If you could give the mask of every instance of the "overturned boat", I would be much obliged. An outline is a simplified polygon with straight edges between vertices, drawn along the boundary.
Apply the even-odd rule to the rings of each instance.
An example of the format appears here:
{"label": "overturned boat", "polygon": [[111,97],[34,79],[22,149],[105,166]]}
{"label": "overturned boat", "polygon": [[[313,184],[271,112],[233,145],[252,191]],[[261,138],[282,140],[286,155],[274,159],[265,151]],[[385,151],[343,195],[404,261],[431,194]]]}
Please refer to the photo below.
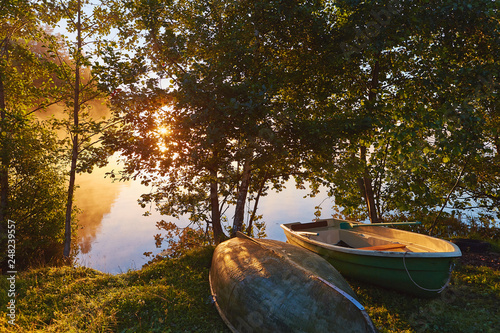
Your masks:
{"label": "overturned boat", "polygon": [[313,253],[299,247],[282,242],[262,239],[256,240],[239,233],[238,236],[218,245],[214,253],[210,275],[210,287],[217,310],[229,328],[234,332],[353,332],[377,332],[363,306],[356,300],[356,295],[345,280],[327,261]]}

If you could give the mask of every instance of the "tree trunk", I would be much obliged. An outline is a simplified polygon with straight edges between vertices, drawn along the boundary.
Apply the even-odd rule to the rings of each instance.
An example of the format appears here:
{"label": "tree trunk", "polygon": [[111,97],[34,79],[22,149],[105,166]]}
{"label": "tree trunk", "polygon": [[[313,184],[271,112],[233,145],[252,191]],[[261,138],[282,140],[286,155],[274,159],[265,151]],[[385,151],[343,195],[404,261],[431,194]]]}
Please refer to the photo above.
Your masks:
{"label": "tree trunk", "polygon": [[[371,223],[376,223],[380,222],[377,212],[375,204],[374,193],[372,187],[372,181],[368,174],[366,166],[365,167],[364,174],[362,178],[358,179],[358,185],[365,200],[368,209],[368,213]],[[366,147],[362,146],[360,149],[360,157],[362,161],[366,162]]]}
{"label": "tree trunk", "polygon": [[[365,164],[363,178],[358,180],[358,184],[361,190],[367,206],[370,220],[371,223],[376,223],[381,222],[378,216],[376,207],[375,202],[374,193],[372,185],[372,180],[368,173],[367,165],[366,151],[366,147],[361,145],[360,150],[360,160]],[[379,74],[380,70],[379,66],[379,62],[377,59],[372,71],[372,76],[369,88],[368,96],[370,108],[376,101],[377,95],[377,91],[379,84]]]}
{"label": "tree trunk", "polygon": [[262,180],[259,190],[255,199],[254,207],[252,211],[252,213],[249,220],[249,224],[247,228],[247,235],[252,236],[253,228],[253,222],[255,218],[260,198],[263,192],[264,187],[267,180],[267,171],[266,173]]}
{"label": "tree trunk", "polygon": [[244,212],[248,189],[250,183],[251,173],[251,165],[250,160],[246,160],[243,167],[242,177],[240,186],[238,192],[237,196],[237,200],[233,224],[233,229],[230,237],[235,237],[237,231],[242,231],[243,222],[244,218]]}
{"label": "tree trunk", "polygon": [[75,186],[77,161],[78,157],[79,141],[79,123],[80,101],[80,75],[82,39],[81,34],[81,5],[80,0],[78,0],[77,27],[77,46],[75,66],[74,98],[73,104],[73,129],[74,133],[72,141],[72,154],[70,170],[70,175],[68,191],[68,196],[66,208],[65,227],[65,238],[63,254],[65,258],[69,259],[71,247],[71,222],[73,206],[73,201]]}
{"label": "tree trunk", "polygon": [[363,179],[365,187],[366,199],[368,207],[370,219],[371,223],[377,223],[381,222],[381,221],[377,213],[372,185],[372,179],[369,177],[364,177]]}
{"label": "tree trunk", "polygon": [[214,235],[215,243],[218,244],[225,240],[225,236],[221,224],[221,216],[218,197],[218,187],[217,176],[216,171],[211,170],[210,172],[212,177],[210,184],[210,193],[211,207],[212,223],[212,227]]}
{"label": "tree trunk", "polygon": [[500,155],[500,139],[498,135],[496,135],[494,139],[494,141],[496,148],[496,154],[499,155]]}
{"label": "tree trunk", "polygon": [[66,206],[65,229],[65,235],[64,250],[63,254],[65,258],[69,258],[70,254],[71,246],[71,235],[72,237],[71,229],[72,211],[76,177],[76,165],[78,154],[78,136],[76,133],[73,142],[72,157],[70,169],[70,177],[69,182],[67,202]]}
{"label": "tree trunk", "polygon": [[455,190],[459,183],[466,169],[468,163],[468,159],[467,158],[462,169],[458,176],[456,181],[453,186],[450,190],[442,205],[441,209],[435,218],[429,230],[429,235],[432,236],[438,220],[445,208],[451,196]]}

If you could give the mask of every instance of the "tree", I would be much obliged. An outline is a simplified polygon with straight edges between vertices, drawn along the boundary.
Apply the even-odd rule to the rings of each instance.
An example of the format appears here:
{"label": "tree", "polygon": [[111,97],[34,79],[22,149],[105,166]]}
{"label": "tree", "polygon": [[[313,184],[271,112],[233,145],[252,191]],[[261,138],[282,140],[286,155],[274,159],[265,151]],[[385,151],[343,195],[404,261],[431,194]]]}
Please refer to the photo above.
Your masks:
{"label": "tree", "polygon": [[[39,26],[41,20],[37,16],[37,11],[31,7],[29,1],[5,1],[0,8],[2,13],[1,24],[2,28],[0,38],[0,107],[1,127],[0,137],[1,143],[0,194],[0,218],[2,231],[8,217],[9,177],[10,161],[12,157],[10,151],[10,138],[11,128],[24,115],[37,99],[41,98],[39,87],[32,87],[33,77],[40,77],[45,70],[44,64],[30,48],[31,40],[38,40],[46,37]],[[23,60],[31,65],[31,72],[28,72],[28,65],[20,70]]]}
{"label": "tree", "polygon": [[[115,64],[107,73],[122,73],[102,81],[111,82],[117,77],[126,77],[123,73],[155,73],[157,77],[143,76],[142,81],[133,80],[127,87],[107,86],[114,94],[112,102],[116,115],[123,120],[124,126],[121,131],[108,136],[108,143],[127,157],[125,173],[128,177],[141,177],[145,183],[153,182],[159,187],[156,192],[143,196],[143,204],[152,201],[161,204],[160,212],[173,216],[189,213],[193,220],[211,222],[216,241],[224,239],[221,220],[228,203],[235,206],[232,233],[242,229],[248,192],[261,196],[268,183],[278,188],[290,176],[304,177],[314,159],[332,159],[340,137],[353,135],[366,128],[366,118],[347,112],[342,113],[327,100],[336,89],[334,81],[340,74],[335,62],[341,54],[341,49],[334,41],[335,34],[328,25],[328,18],[321,14],[322,2],[212,1],[183,1],[166,3],[158,1],[129,1],[125,6],[135,20],[123,14],[143,39],[144,45],[135,46],[135,63],[115,53],[109,56]],[[131,26],[122,26],[121,30],[131,33]],[[169,78],[172,86],[162,88]],[[329,143],[318,147],[317,142]],[[135,32],[133,39],[141,40]]]}
{"label": "tree", "polygon": [[[62,180],[54,146],[53,139],[47,129],[37,123],[33,115],[60,100],[60,90],[54,82],[54,77],[57,67],[52,60],[50,48],[58,42],[42,28],[42,24],[54,23],[57,19],[50,2],[41,5],[28,1],[4,1],[0,6],[1,17],[0,48],[0,150],[1,157],[0,174],[0,190],[1,194],[0,213],[0,228],[2,240],[5,236],[5,227],[9,218],[16,222],[16,235],[19,239],[16,248],[19,269],[38,260],[44,260],[52,255],[46,256],[49,247],[58,242],[60,229],[55,225],[60,211],[60,184]],[[36,247],[40,257],[36,257],[28,253]],[[52,188],[44,188],[50,182]]]}
{"label": "tree", "polygon": [[[88,102],[94,100],[105,97],[102,90],[98,89],[97,83],[91,72],[91,57],[97,54],[105,41],[102,37],[109,33],[111,28],[110,13],[96,6],[87,10],[93,9],[91,15],[87,15],[84,9],[91,3],[84,0],[76,0],[61,4],[63,14],[62,18],[68,22],[68,32],[76,34],[75,43],[66,38],[71,63],[66,63],[66,60],[59,50],[55,50],[61,63],[66,64],[61,72],[61,76],[64,86],[68,87],[65,103],[69,114],[69,120],[55,121],[56,125],[65,127],[68,133],[70,152],[69,181],[67,195],[65,226],[64,256],[69,259],[71,248],[73,205],[73,198],[75,190],[77,172],[90,172],[95,165],[104,166],[107,160],[108,152],[98,145],[99,140],[94,138],[105,128],[111,124],[105,120],[97,120],[92,116]],[[86,49],[89,44],[94,44]],[[96,37],[99,40],[91,40]]]}
{"label": "tree", "polygon": [[[83,51],[88,39],[109,32],[110,25],[93,24],[104,21],[103,17],[107,13],[99,9],[94,10],[93,17],[94,21],[83,27],[82,10],[83,2],[79,0],[65,3],[48,1],[41,3],[29,1],[11,1],[3,3],[2,13],[8,13],[2,20],[2,58],[0,77],[0,106],[2,118],[2,128],[1,209],[2,227],[13,211],[8,200],[14,195],[10,190],[11,184],[10,173],[16,171],[17,166],[13,165],[13,153],[23,141],[14,141],[21,137],[17,131],[33,130],[32,136],[42,135],[38,127],[33,125],[33,115],[46,110],[48,106],[58,103],[64,103],[71,112],[71,123],[64,119],[52,119],[53,126],[63,126],[68,130],[71,150],[66,210],[64,257],[69,257],[72,232],[74,227],[71,223],[74,211],[72,202],[77,172],[90,171],[94,165],[103,165],[106,161],[106,151],[97,147],[97,141],[92,139],[105,126],[103,121],[93,119],[86,104],[90,100],[103,96],[89,74],[90,60],[90,51],[85,57]],[[55,25],[61,18],[69,21],[69,32],[76,32],[76,43],[68,42],[64,45],[61,37],[53,36],[43,24]],[[34,174],[40,171],[39,179],[42,183],[48,173],[43,165],[33,169]],[[47,164],[54,168],[54,188],[59,188],[58,166]],[[40,145],[39,151],[45,150],[47,155],[52,156],[54,147]],[[33,159],[42,160],[36,157],[38,153],[34,152]],[[94,47],[99,47],[101,43],[94,43]],[[23,210],[18,205],[16,210]],[[45,211],[41,206],[38,211]]]}
{"label": "tree", "polygon": [[[332,178],[337,204],[345,206],[347,214],[359,213],[364,209],[356,190],[356,179],[367,173],[373,181],[375,207],[380,217],[400,212],[413,216],[438,216],[440,209],[449,203],[460,209],[474,202],[464,196],[480,186],[491,188],[498,182],[494,177],[483,178],[484,183],[470,182],[479,169],[489,169],[484,162],[497,163],[498,152],[494,145],[497,125],[497,66],[493,60],[498,54],[498,4],[490,1],[475,1],[464,4],[441,1],[430,4],[419,1],[381,5],[376,1],[353,5],[346,1],[341,9],[354,18],[348,20],[352,30],[352,39],[344,42],[344,49],[350,61],[358,63],[359,70],[355,71],[354,86],[348,93],[365,97],[360,104],[347,104],[348,99],[342,99],[339,103],[370,109],[378,125],[361,141],[347,147],[344,158],[337,160],[335,167],[354,171],[357,176],[346,182],[337,171]],[[366,154],[361,153],[361,160],[355,156],[360,144],[366,148]],[[494,199],[490,192],[482,198]]]}
{"label": "tree", "polygon": [[64,225],[60,222],[64,220],[66,190],[65,186],[66,180],[64,165],[61,161],[58,149],[57,139],[51,128],[35,119],[31,119],[20,126],[19,131],[13,133],[11,150],[12,156],[9,173],[9,218],[16,222],[16,269],[20,270],[30,267],[48,264],[60,264],[62,257],[62,251],[64,235]]}

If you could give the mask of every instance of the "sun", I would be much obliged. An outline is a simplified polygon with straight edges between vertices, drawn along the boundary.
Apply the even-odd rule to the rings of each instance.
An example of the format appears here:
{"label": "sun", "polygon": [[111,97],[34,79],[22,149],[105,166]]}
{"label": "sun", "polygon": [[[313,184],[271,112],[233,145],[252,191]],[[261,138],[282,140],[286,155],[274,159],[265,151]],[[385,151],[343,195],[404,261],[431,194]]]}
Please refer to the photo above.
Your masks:
{"label": "sun", "polygon": [[167,126],[161,126],[157,128],[157,133],[162,136],[169,135],[171,131],[170,130]]}

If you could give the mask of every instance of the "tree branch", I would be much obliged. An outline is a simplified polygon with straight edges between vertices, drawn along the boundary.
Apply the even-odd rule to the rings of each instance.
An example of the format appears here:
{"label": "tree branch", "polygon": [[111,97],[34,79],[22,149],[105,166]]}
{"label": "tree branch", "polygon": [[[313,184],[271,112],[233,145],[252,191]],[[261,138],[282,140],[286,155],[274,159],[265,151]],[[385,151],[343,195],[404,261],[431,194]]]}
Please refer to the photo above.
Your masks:
{"label": "tree branch", "polygon": [[455,183],[448,194],[442,206],[440,211],[436,217],[435,218],[431,227],[428,234],[432,236],[433,232],[438,220],[447,204],[452,194],[455,190],[459,183],[465,171],[466,167],[468,163],[468,159],[467,159],[460,173],[457,178],[456,182]]}

